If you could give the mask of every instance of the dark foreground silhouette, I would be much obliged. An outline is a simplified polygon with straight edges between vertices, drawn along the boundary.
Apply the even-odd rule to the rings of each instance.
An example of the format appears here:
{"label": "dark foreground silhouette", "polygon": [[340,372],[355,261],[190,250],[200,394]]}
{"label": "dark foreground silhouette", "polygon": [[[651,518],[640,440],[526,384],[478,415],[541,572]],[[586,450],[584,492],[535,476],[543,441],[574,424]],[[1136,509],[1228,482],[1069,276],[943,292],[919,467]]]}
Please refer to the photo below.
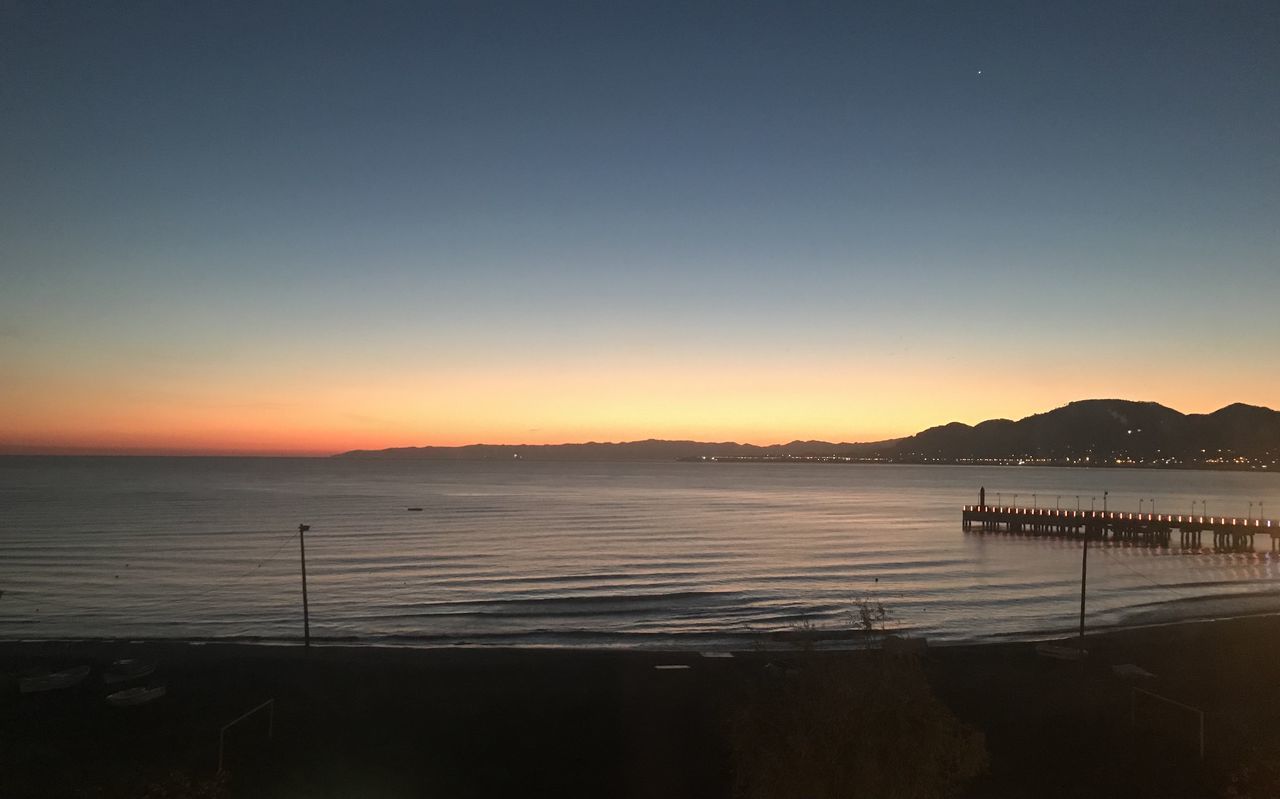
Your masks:
{"label": "dark foreground silhouette", "polygon": [[[879,653],[752,652],[729,658],[626,652],[416,650],[209,645],[101,643],[0,644],[0,797],[284,796],[852,796],[865,795],[1080,796],[1271,796],[1280,784],[1280,619],[1270,617],[1122,632],[1092,638],[1085,664],[1042,657],[1030,643],[932,649],[921,656],[892,657]],[[100,667],[122,656],[154,660],[160,664],[149,680],[167,685],[166,696],[138,707],[111,707]],[[32,669],[94,663],[91,676],[73,689],[20,695],[17,676]],[[269,697],[276,700],[273,738],[266,739],[267,715],[255,716],[227,734],[226,775],[216,779],[219,727]],[[1199,760],[1196,720],[1186,712],[1133,693],[1134,681],[1150,691],[1206,711],[1206,758]],[[1149,678],[1119,677],[1110,667],[1130,662],[1155,675]]]}

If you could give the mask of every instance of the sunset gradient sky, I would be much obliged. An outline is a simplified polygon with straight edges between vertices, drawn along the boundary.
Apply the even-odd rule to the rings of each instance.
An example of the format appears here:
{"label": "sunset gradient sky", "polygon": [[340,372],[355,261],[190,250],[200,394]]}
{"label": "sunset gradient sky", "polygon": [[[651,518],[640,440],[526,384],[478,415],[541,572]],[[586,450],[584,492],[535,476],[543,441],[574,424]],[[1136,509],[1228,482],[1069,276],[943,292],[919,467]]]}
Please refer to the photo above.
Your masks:
{"label": "sunset gradient sky", "polygon": [[1191,3],[243,3],[46,3],[0,2],[0,452],[174,452],[313,453],[404,445],[686,438],[772,443],[799,438],[875,441],[947,421],[1021,416],[1087,397],[1151,399],[1191,413],[1238,401],[1280,407],[1280,6],[1273,2]]}

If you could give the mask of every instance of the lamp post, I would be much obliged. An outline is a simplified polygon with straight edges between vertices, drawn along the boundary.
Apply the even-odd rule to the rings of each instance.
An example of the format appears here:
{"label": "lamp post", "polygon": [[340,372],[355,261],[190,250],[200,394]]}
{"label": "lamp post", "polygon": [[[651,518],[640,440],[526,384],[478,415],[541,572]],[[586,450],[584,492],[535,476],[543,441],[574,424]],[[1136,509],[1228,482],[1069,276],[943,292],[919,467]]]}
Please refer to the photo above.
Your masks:
{"label": "lamp post", "polygon": [[304,647],[309,648],[310,644],[309,625],[309,614],[305,554],[305,539],[304,535],[311,527],[305,524],[300,524],[298,528],[300,548],[301,573],[304,616]]}
{"label": "lamp post", "polygon": [[1084,647],[1087,573],[1087,557],[1089,549],[1090,525],[1084,525],[1084,538],[1082,556],[1081,590],[1080,599],[1080,619],[1078,648],[1083,656]]}

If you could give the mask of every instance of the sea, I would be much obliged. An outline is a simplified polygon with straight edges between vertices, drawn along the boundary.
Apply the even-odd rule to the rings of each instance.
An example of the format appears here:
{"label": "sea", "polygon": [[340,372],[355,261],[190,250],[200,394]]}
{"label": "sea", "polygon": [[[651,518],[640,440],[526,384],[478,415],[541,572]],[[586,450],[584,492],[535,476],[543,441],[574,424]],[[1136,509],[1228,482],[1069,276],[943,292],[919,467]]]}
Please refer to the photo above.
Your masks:
{"label": "sea", "polygon": [[[1076,630],[1080,613],[1082,546],[1079,541],[961,531],[961,509],[985,488],[988,502],[1042,507],[1103,508],[1165,512],[1280,516],[1280,477],[1258,472],[801,463],[484,461],[129,457],[4,457],[0,470],[0,639],[148,639],[296,641],[303,637],[302,542],[305,558],[311,636],[318,643],[442,646],[715,649],[784,646],[806,639],[824,646],[857,646],[860,606],[884,606],[890,628],[941,643],[1047,638]],[[1251,554],[1177,548],[1108,543],[1089,546],[1085,623],[1092,629],[1280,612],[1280,560],[1265,535]]]}

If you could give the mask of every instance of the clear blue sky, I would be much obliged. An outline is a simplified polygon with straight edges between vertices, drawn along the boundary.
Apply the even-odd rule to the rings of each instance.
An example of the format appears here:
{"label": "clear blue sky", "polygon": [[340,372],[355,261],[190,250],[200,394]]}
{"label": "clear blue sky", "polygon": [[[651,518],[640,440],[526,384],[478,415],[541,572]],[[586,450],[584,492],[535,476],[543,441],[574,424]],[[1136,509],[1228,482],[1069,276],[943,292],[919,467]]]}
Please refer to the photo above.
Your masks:
{"label": "clear blue sky", "polygon": [[1084,396],[1119,395],[1203,411],[1237,400],[1280,405],[1280,5],[1273,2],[1135,3],[46,3],[0,2],[0,313],[0,447],[305,451],[366,445],[687,435],[762,441],[793,437],[876,438],[955,418],[1021,415]]}

